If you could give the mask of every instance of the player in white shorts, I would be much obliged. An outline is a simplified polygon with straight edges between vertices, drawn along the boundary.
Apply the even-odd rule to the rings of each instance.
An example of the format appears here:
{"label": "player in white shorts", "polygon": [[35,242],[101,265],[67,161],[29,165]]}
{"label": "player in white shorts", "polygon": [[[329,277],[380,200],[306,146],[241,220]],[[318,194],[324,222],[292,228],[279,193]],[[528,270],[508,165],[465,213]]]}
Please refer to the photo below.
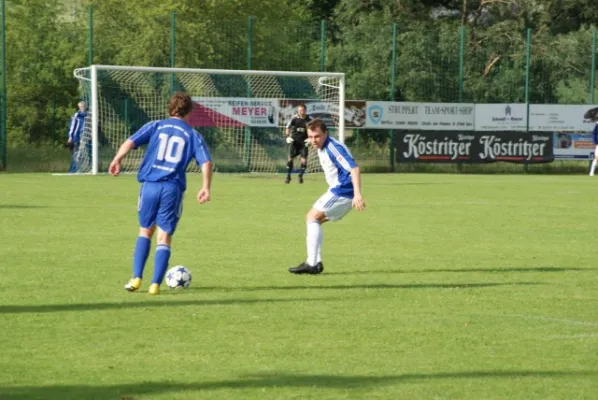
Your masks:
{"label": "player in white shorts", "polygon": [[309,142],[316,150],[329,187],[328,191],[317,200],[306,215],[307,235],[307,260],[296,267],[289,268],[290,273],[301,274],[320,274],[323,270],[323,265],[321,257],[321,251],[323,235],[321,225],[328,221],[336,221],[342,219],[353,207],[360,211],[365,210],[365,202],[362,197],[360,171],[349,150],[346,146],[328,135],[327,127],[322,120],[314,119],[308,123],[307,128]]}

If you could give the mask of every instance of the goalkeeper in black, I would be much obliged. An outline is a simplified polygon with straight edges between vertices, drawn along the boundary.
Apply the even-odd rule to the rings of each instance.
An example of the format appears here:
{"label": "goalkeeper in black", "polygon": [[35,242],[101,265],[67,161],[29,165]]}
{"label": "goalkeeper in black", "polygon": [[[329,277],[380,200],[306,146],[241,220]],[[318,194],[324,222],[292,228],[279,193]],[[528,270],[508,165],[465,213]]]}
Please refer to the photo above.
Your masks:
{"label": "goalkeeper in black", "polygon": [[293,159],[300,155],[301,168],[298,177],[298,182],[303,184],[303,175],[307,167],[308,148],[307,147],[307,124],[311,119],[306,112],[306,108],[304,104],[299,104],[297,108],[297,114],[293,116],[286,126],[285,135],[287,136],[286,140],[289,145],[289,155],[287,165],[287,175],[285,181],[288,184],[291,180],[291,173],[293,169]]}

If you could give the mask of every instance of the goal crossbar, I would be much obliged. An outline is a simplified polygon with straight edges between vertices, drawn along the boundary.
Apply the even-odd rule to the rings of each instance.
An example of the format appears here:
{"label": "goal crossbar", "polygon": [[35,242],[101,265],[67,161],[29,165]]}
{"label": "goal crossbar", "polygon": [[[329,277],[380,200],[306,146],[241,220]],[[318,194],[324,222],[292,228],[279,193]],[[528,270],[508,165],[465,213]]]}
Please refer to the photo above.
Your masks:
{"label": "goal crossbar", "polygon": [[345,79],[345,74],[337,72],[308,72],[286,71],[273,71],[251,70],[206,69],[180,68],[158,67],[128,66],[102,65],[94,64],[89,67],[74,69],[74,76],[79,79],[84,78],[80,72],[93,69],[100,70],[149,72],[168,73],[202,73],[216,75],[241,75],[268,76],[313,77],[322,77],[320,76],[335,77],[341,79]]}

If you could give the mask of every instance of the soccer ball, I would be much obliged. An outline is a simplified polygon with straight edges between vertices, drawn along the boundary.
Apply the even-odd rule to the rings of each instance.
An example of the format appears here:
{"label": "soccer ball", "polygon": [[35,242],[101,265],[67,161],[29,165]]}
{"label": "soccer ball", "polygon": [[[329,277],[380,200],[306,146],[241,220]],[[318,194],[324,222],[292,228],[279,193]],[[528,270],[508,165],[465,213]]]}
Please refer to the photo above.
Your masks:
{"label": "soccer ball", "polygon": [[190,285],[192,278],[190,270],[183,266],[174,266],[167,271],[166,276],[166,283],[168,287],[175,289],[188,288]]}

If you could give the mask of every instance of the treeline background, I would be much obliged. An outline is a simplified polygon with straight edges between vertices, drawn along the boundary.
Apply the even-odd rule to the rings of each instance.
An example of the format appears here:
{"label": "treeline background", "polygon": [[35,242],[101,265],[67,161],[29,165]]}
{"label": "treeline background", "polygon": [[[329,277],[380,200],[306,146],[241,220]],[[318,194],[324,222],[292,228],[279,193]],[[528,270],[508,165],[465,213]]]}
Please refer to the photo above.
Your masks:
{"label": "treeline background", "polygon": [[2,0],[5,26],[1,33],[5,43],[2,74],[6,92],[4,138],[9,155],[15,149],[59,146],[66,138],[66,126],[80,96],[72,70],[92,63],[101,64],[202,68],[314,71],[341,71],[347,74],[347,99],[412,101],[467,102],[594,103],[596,92],[596,26],[598,11],[594,0],[201,0],[149,1],[145,0]]}

